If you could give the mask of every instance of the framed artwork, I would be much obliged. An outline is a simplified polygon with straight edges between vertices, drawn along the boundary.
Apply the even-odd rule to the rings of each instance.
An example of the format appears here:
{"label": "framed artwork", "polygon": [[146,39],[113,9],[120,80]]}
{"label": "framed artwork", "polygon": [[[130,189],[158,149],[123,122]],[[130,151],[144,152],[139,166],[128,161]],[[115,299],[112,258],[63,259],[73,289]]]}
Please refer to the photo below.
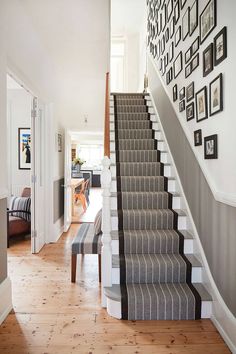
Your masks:
{"label": "framed artwork", "polygon": [[193,72],[199,65],[199,54],[196,54],[194,58],[192,59],[191,64],[191,72]]}
{"label": "framed artwork", "polygon": [[153,53],[154,59],[156,57],[157,53],[157,46],[155,43]]}
{"label": "framed artwork", "polygon": [[186,51],[185,56],[185,64],[188,63],[191,58],[191,47]]}
{"label": "framed artwork", "polygon": [[187,0],[180,0],[181,4],[181,8],[182,10]]}
{"label": "framed artwork", "polygon": [[207,99],[207,90],[206,86],[204,87],[196,93],[195,97],[196,101],[196,116],[197,122],[199,122],[203,120],[208,118],[208,114]]}
{"label": "framed artwork", "polygon": [[175,47],[178,45],[181,39],[181,26],[179,26],[175,34]]}
{"label": "framed artwork", "polygon": [[189,7],[188,7],[182,18],[182,40],[186,40],[185,39],[189,33]]}
{"label": "framed artwork", "polygon": [[157,59],[159,59],[161,53],[160,46],[160,40],[158,40],[157,45]]}
{"label": "framed artwork", "polygon": [[164,58],[165,65],[167,68],[169,61],[168,54],[167,52]]}
{"label": "framed artwork", "polygon": [[166,28],[165,34],[165,38],[166,44],[169,40],[169,28]]}
{"label": "framed artwork", "polygon": [[199,49],[199,35],[193,43],[192,43],[191,47],[191,51],[192,57]]}
{"label": "framed artwork", "polygon": [[162,9],[162,30],[163,32],[165,28],[167,23],[167,15],[166,6],[165,3]]}
{"label": "framed artwork", "polygon": [[224,27],[217,35],[214,39],[214,64],[215,66],[222,62],[227,56],[227,27]]}
{"label": "framed artwork", "polygon": [[223,110],[223,78],[222,74],[220,74],[211,82],[209,86],[210,94],[210,116],[211,116]]}
{"label": "framed artwork", "polygon": [[163,54],[165,50],[165,37],[163,34],[161,41],[161,54]]}
{"label": "framed artwork", "polygon": [[203,75],[204,77],[208,75],[213,69],[213,44],[211,43],[203,52]]}
{"label": "framed artwork", "polygon": [[192,72],[192,67],[191,63],[189,64],[185,67],[185,79],[186,77],[187,79],[188,75],[189,77]]}
{"label": "framed artwork", "polygon": [[158,35],[160,35],[162,30],[162,15],[160,11],[158,19]]}
{"label": "framed artwork", "polygon": [[193,119],[194,119],[194,102],[191,103],[186,106],[186,117],[187,121],[189,121]]}
{"label": "framed artwork", "polygon": [[162,71],[163,59],[161,58],[159,62],[159,71]]}
{"label": "framed artwork", "polygon": [[173,101],[175,102],[178,98],[178,90],[177,85],[176,83],[173,87]]}
{"label": "framed artwork", "polygon": [[31,168],[31,129],[29,128],[18,128],[18,166],[20,170],[30,170]]}
{"label": "framed artwork", "polygon": [[200,16],[200,42],[203,43],[204,41],[216,26],[216,20],[217,16],[216,15],[216,0],[210,0],[202,12]]}
{"label": "framed artwork", "polygon": [[179,92],[179,98],[181,102],[185,97],[185,87],[183,87]]}
{"label": "framed artwork", "polygon": [[62,134],[57,134],[57,148],[58,152],[62,152]]}
{"label": "framed artwork", "polygon": [[167,73],[166,77],[166,81],[167,85],[173,80],[173,73],[172,66]]}
{"label": "framed artwork", "polygon": [[177,0],[177,1],[174,8],[174,15],[175,23],[176,25],[180,17],[180,9],[179,0]]}
{"label": "framed artwork", "polygon": [[194,82],[191,82],[186,88],[186,98],[187,102],[191,101],[194,97]]}
{"label": "framed artwork", "polygon": [[215,135],[208,136],[204,138],[204,158],[207,159],[217,159],[218,157],[218,139],[217,134],[213,134]]}
{"label": "framed artwork", "polygon": [[183,112],[185,109],[185,100],[182,100],[179,104],[179,112]]}
{"label": "framed artwork", "polygon": [[168,51],[169,55],[169,62],[171,62],[173,60],[174,56],[174,44],[172,41],[169,48],[169,53]]}
{"label": "framed artwork", "polygon": [[177,77],[180,73],[182,70],[182,53],[181,51],[175,60],[173,65],[174,69],[174,78],[178,78]]}
{"label": "framed artwork", "polygon": [[189,14],[189,31],[190,37],[198,26],[198,0],[195,0],[195,1],[190,9]]}
{"label": "framed artwork", "polygon": [[174,16],[171,20],[169,30],[170,34],[170,38],[172,38],[174,34],[175,26]]}
{"label": "framed artwork", "polygon": [[173,0],[169,0],[167,7],[167,19],[169,22],[172,13],[173,11]]}
{"label": "framed artwork", "polygon": [[200,129],[195,131],[194,132],[194,145],[197,146],[201,146],[202,144],[202,130]]}

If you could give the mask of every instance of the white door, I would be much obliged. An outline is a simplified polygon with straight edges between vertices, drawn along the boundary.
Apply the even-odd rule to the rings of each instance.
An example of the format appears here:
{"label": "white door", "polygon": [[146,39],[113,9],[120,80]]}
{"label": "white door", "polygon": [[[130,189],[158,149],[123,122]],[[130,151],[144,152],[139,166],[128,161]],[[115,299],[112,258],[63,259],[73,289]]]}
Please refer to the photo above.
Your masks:
{"label": "white door", "polygon": [[72,220],[72,201],[71,180],[71,137],[69,131],[65,131],[65,155],[64,176],[64,232],[67,232],[70,227]]}
{"label": "white door", "polygon": [[32,211],[31,243],[31,247],[32,253],[38,253],[45,244],[45,218],[46,214],[45,181],[45,160],[46,154],[45,143],[46,145],[45,136],[45,107],[35,96],[33,99],[32,119],[31,130],[32,141],[31,146],[32,157],[31,158],[31,180],[32,208],[31,213]]}

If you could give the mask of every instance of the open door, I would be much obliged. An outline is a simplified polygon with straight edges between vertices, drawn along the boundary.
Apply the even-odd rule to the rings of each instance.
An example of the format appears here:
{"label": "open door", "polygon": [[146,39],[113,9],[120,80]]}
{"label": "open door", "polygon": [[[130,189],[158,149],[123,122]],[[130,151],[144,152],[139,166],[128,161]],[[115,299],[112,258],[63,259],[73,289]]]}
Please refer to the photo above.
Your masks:
{"label": "open door", "polygon": [[65,181],[64,182],[64,232],[67,232],[70,227],[72,220],[72,204],[71,183],[71,137],[69,131],[65,130],[65,148],[64,177]]}
{"label": "open door", "polygon": [[45,143],[46,145],[45,136],[45,106],[34,96],[33,101],[31,132],[32,139],[31,148],[32,157],[31,159],[32,163],[31,178],[31,191],[32,205],[31,210],[32,216],[31,225],[31,245],[32,253],[38,253],[45,244],[45,218],[46,214],[45,205],[45,160],[46,154]]}

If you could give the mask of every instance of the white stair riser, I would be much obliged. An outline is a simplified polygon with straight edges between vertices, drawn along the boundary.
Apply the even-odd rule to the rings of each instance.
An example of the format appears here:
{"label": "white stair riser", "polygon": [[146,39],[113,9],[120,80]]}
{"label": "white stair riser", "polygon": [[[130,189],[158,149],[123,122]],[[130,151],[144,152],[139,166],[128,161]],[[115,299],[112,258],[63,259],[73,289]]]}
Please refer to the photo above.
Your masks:
{"label": "white stair riser", "polygon": [[[157,118],[155,113],[151,113],[153,114],[150,114],[150,121],[155,122],[153,123],[158,123]],[[111,107],[112,109],[112,113],[110,110],[110,123],[114,123],[114,111],[113,107]]]}
{"label": "white stair riser", "polygon": [[[157,140],[157,149],[161,151],[164,151],[162,150],[166,151],[166,148],[164,142],[158,142]],[[114,139],[110,138],[110,150],[113,151],[115,150],[115,143]],[[110,134],[114,136],[114,133],[112,133]]]}
{"label": "white stair riser", "polygon": [[[176,181],[174,180],[168,180],[168,192],[176,192]],[[117,187],[116,182],[114,179],[111,183],[111,192],[117,192]]]}
{"label": "white stair riser", "polygon": [[[152,124],[152,129],[156,131],[160,130],[159,129],[159,126],[157,122],[155,121],[153,121]],[[110,119],[110,129],[111,131],[115,130],[114,118]],[[113,115],[112,117],[114,117]]]}
{"label": "white stair riser", "polygon": [[[172,201],[172,208],[175,209],[180,209],[180,197],[178,196],[173,196]],[[115,197],[111,197],[110,201],[111,203],[111,210],[117,210],[117,197],[113,196]]]}
{"label": "white stair riser", "polygon": [[162,135],[160,131],[155,131],[155,133],[154,138],[158,140],[163,140],[163,139]]}
{"label": "white stair riser", "polygon": [[148,113],[153,114],[155,113],[155,111],[153,107],[148,107]]}
{"label": "white stair riser", "polygon": [[[160,157],[161,162],[163,163],[167,163],[168,157],[167,153],[163,152],[161,152]],[[110,155],[111,162],[112,164],[116,163],[116,156],[115,152],[111,152]],[[169,175],[168,170],[166,171],[168,176],[170,176],[170,173]],[[168,165],[167,167],[169,167]]]}

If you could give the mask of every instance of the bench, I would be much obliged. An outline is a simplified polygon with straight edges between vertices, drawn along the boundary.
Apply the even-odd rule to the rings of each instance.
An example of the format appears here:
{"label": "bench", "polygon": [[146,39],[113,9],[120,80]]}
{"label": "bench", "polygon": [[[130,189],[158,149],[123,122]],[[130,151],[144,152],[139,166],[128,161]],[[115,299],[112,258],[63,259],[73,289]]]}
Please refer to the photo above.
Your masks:
{"label": "bench", "polygon": [[78,255],[79,254],[83,255],[88,254],[97,254],[98,256],[99,283],[100,281],[101,283],[101,240],[102,234],[96,235],[94,235],[94,225],[90,223],[85,223],[80,226],[80,227],[76,236],[72,243],[72,247],[71,270],[71,282],[75,283],[76,281],[77,254]]}

